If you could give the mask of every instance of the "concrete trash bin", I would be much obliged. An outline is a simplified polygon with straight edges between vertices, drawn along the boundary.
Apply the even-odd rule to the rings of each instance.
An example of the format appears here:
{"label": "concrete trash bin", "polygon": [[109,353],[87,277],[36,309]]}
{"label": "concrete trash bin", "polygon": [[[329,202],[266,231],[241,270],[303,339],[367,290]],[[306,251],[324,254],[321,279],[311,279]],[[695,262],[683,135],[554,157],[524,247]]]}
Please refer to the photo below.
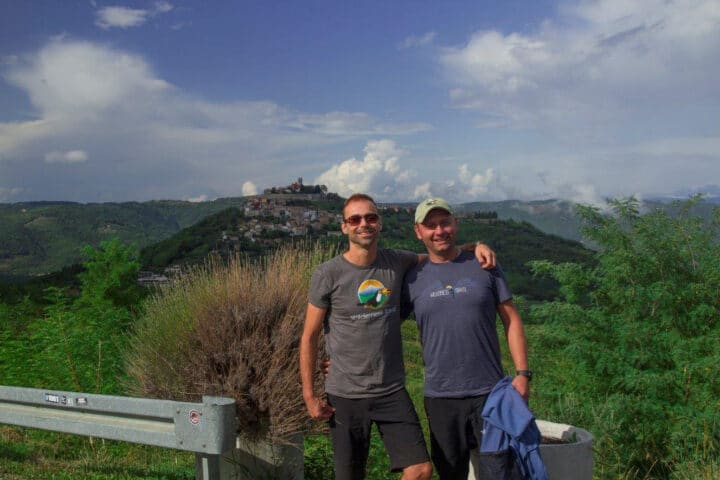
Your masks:
{"label": "concrete trash bin", "polygon": [[[549,442],[540,444],[540,451],[550,480],[593,480],[593,437],[588,431],[574,426],[541,420],[535,420],[543,438]],[[468,480],[477,480],[471,467]]]}

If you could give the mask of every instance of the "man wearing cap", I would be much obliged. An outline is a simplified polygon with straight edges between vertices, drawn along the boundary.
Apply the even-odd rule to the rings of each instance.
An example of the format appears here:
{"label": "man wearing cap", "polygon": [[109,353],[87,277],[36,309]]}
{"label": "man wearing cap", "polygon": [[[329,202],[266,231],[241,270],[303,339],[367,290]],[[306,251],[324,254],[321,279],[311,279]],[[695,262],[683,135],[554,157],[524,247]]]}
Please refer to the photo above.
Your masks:
{"label": "man wearing cap", "polygon": [[470,256],[456,246],[458,222],[450,205],[441,198],[430,198],[420,203],[416,209],[414,230],[418,239],[424,243],[428,253],[428,260],[411,268],[405,278],[403,289],[403,317],[414,311],[421,338],[425,368],[424,402],[431,433],[431,457],[441,480],[468,478],[470,452],[478,451],[482,432],[482,410],[489,393],[503,376],[496,322],[496,312],[501,317],[516,372],[512,385],[527,402],[532,373],[528,368],[526,341],[522,321],[513,303],[510,291],[500,268],[484,269]]}
{"label": "man wearing cap", "polygon": [[[402,479],[429,479],[432,470],[419,420],[406,390],[400,329],[400,303],[403,275],[425,257],[412,252],[377,248],[382,224],[375,202],[366,194],[354,194],[344,204],[341,228],[349,242],[348,251],[317,267],[312,276],[304,328],[300,343],[300,369],[304,399],[311,418],[329,420],[336,479],[364,479],[372,422],[377,425],[390,458],[392,471],[403,471]],[[330,362],[325,383],[327,401],[314,391],[318,338],[321,331],[325,334],[326,349]],[[470,246],[488,268],[494,266],[494,254],[487,246]]]}

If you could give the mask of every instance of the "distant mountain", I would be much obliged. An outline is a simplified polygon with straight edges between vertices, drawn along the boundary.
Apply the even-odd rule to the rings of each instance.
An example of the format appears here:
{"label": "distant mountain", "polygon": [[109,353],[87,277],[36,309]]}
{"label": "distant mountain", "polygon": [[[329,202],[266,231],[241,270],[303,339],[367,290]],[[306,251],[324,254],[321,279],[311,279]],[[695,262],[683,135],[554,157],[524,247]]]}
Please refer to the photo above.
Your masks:
{"label": "distant mountain", "polygon": [[691,196],[701,194],[704,202],[717,205],[720,204],[720,185],[705,185],[707,186],[696,188],[679,190],[673,195],[654,196],[649,198],[652,201],[664,203],[686,199]]}
{"label": "distant mountain", "polygon": [[[496,211],[499,219],[504,219],[528,222],[546,233],[582,242],[585,242],[580,229],[581,224],[575,213],[575,203],[563,200],[549,199],[550,200],[527,201],[510,200],[497,202],[474,202],[462,204],[456,207],[460,212],[483,211]],[[657,209],[666,210],[673,215],[677,210],[676,203],[687,201],[691,194],[675,197],[661,197],[642,199],[641,208],[644,212]],[[713,209],[720,205],[720,196],[714,197],[705,195],[700,203],[694,207],[693,213],[707,219],[711,217]],[[708,186],[707,191],[712,191]]]}
{"label": "distant mountain", "polygon": [[518,221],[530,223],[546,233],[578,241],[582,241],[582,236],[579,230],[579,223],[574,212],[575,204],[566,200],[551,199],[549,200],[527,201],[510,200],[495,202],[474,202],[462,204],[457,207],[460,212],[482,211],[495,211],[500,219],[512,219]]}

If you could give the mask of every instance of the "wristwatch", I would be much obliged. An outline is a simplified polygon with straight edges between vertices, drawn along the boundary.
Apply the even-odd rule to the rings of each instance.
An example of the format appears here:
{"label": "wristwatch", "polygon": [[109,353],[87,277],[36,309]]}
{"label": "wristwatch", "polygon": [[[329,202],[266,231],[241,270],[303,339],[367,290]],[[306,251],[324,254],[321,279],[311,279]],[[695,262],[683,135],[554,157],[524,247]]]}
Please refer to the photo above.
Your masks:
{"label": "wristwatch", "polygon": [[528,378],[528,381],[532,380],[533,375],[533,371],[531,370],[519,370],[515,372],[517,376],[523,376]]}

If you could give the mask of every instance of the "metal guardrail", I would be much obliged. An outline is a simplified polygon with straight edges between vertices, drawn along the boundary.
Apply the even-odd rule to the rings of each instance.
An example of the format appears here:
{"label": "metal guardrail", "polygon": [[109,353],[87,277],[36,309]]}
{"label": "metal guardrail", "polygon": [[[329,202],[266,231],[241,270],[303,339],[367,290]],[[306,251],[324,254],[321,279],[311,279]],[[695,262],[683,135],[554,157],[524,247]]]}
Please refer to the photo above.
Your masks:
{"label": "metal guardrail", "polygon": [[16,387],[0,386],[0,423],[53,431],[183,450],[196,453],[196,479],[207,480],[219,478],[220,455],[234,449],[236,438],[235,402],[232,398],[203,396],[202,403],[195,403],[60,391]]}

